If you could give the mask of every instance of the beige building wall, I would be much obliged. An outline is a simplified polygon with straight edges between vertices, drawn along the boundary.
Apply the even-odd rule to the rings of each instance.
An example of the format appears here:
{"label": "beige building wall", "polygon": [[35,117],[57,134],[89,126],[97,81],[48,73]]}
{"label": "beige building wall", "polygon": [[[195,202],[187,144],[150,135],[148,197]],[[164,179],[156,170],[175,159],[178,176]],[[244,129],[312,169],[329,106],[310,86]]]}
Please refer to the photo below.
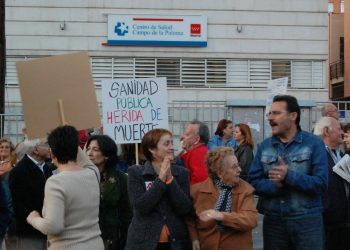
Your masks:
{"label": "beige building wall", "polygon": [[344,28],[345,32],[344,33],[344,84],[344,94],[346,97],[350,97],[350,31],[350,0],[345,0],[344,3],[345,10],[344,13]]}
{"label": "beige building wall", "polygon": [[329,27],[330,33],[329,43],[330,49],[329,56],[329,60],[331,64],[336,61],[340,60],[340,37],[344,37],[344,14],[330,14],[329,19],[330,17],[330,23]]}

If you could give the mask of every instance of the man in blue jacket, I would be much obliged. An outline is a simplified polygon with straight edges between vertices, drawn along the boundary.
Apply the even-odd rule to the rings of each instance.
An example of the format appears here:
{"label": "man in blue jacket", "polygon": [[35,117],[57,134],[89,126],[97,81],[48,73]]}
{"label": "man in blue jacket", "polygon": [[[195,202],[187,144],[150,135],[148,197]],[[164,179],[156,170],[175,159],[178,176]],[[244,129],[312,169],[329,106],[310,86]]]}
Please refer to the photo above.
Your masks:
{"label": "man in blue jacket", "polygon": [[318,137],[300,129],[300,108],[295,97],[287,95],[275,96],[267,117],[272,130],[272,137],[268,138],[262,142],[258,149],[249,173],[250,182],[254,187],[259,196],[258,209],[264,216],[263,227],[264,249],[268,250],[272,249],[277,250],[293,249],[318,250],[324,248],[324,230],[322,216],[322,195],[327,188],[328,179],[326,150],[323,141]]}

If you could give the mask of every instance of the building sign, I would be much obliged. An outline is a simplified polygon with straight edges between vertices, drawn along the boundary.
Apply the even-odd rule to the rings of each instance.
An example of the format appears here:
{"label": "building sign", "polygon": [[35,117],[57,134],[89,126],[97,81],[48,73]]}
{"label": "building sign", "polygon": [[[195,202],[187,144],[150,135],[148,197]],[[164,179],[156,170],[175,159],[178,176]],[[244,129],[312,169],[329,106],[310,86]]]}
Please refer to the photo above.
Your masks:
{"label": "building sign", "polygon": [[130,143],[139,143],[145,133],[155,128],[168,128],[167,87],[166,78],[140,78],[136,79],[124,79],[102,80],[102,101],[103,123],[104,134],[109,135],[117,144]]}
{"label": "building sign", "polygon": [[108,38],[107,45],[117,45],[162,46],[188,46],[207,47],[207,17],[203,16],[169,16],[147,15],[108,15]]}

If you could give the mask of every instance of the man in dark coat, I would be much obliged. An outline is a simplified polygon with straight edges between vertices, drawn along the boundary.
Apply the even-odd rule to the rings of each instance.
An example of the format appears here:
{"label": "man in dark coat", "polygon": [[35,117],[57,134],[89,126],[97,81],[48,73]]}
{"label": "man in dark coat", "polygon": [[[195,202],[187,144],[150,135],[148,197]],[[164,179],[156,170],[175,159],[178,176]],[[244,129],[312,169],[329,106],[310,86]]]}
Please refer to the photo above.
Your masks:
{"label": "man in dark coat", "polygon": [[349,249],[350,243],[350,197],[349,193],[350,187],[349,183],[333,171],[333,167],[341,158],[343,154],[340,151],[340,147],[343,143],[343,132],[338,121],[331,117],[322,117],[316,124],[314,131],[315,134],[321,136],[326,146],[328,159],[328,172],[329,176],[328,181],[328,189],[325,193],[323,198],[324,208],[324,213],[323,213],[326,236],[326,250],[345,250]]}
{"label": "man in dark coat", "polygon": [[12,170],[9,177],[9,184],[12,196],[15,217],[16,219],[16,234],[18,238],[18,242],[17,249],[36,250],[46,249],[46,245],[47,240],[46,236],[42,234],[27,223],[26,219],[29,213],[34,210],[42,212],[44,196],[44,191],[46,180],[52,175],[52,171],[45,161],[50,157],[50,152],[48,144],[45,139],[36,139],[34,140],[27,140],[23,142],[27,152],[25,156],[17,164]]}

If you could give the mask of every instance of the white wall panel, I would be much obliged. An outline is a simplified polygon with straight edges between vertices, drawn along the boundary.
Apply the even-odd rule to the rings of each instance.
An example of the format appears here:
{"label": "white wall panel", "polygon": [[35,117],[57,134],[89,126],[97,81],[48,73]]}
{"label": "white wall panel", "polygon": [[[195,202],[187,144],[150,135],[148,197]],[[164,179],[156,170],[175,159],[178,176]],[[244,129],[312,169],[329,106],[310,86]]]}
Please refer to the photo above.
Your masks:
{"label": "white wall panel", "polygon": [[180,0],[150,0],[144,1],[140,0],[136,1],[128,0],[105,0],[101,1],[93,0],[62,0],[58,1],[54,0],[6,0],[6,6],[38,6],[36,7],[44,6],[69,7],[83,8],[87,7],[91,8],[95,7],[114,8],[141,8],[139,9],[147,8],[160,9],[164,8],[169,9],[206,9],[228,10],[226,9],[235,10],[263,10],[268,11],[272,10],[281,11],[288,9],[292,11],[317,11],[328,12],[328,5],[327,1],[319,0],[272,0],[221,0],[217,1],[207,0],[196,1]]}
{"label": "white wall panel", "polygon": [[280,12],[274,11],[254,11],[222,10],[209,10],[205,9],[201,10],[174,10],[166,9],[162,10],[148,9],[117,9],[99,8],[87,9],[83,8],[41,7],[6,7],[6,19],[10,21],[28,21],[32,20],[41,21],[60,21],[65,20],[71,22],[101,22],[105,23],[107,20],[107,14],[152,14],[185,15],[204,15],[208,16],[208,24],[248,24],[252,25],[256,24],[263,25],[276,25],[321,26],[328,26],[327,12],[296,12],[288,10],[284,10]]}

